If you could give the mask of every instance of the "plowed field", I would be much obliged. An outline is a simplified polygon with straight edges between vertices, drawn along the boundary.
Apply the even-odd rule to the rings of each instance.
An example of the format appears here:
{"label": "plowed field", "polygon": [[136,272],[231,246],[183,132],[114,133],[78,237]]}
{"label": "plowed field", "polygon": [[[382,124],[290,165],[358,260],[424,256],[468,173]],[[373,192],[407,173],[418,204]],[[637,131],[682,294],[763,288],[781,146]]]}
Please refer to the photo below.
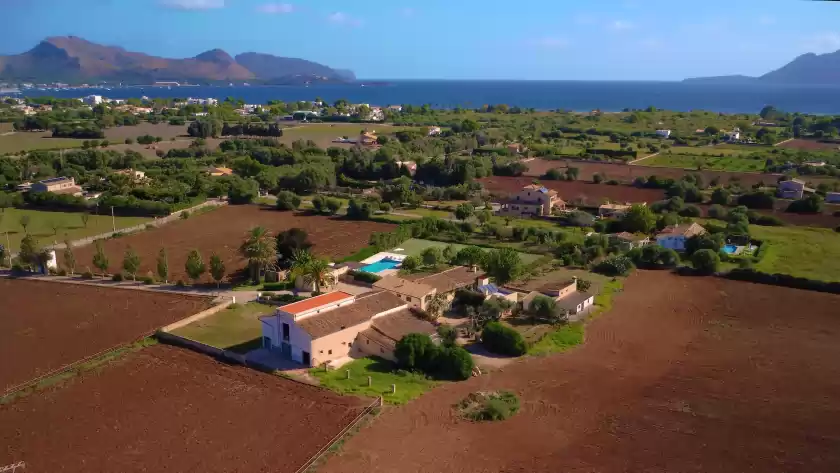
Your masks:
{"label": "plowed field", "polygon": [[[184,267],[187,255],[193,249],[198,249],[207,263],[212,253],[216,252],[224,261],[229,274],[244,268],[247,262],[237,252],[249,228],[262,225],[275,235],[285,230],[296,227],[305,230],[314,246],[314,252],[320,256],[339,257],[349,255],[368,245],[370,235],[374,232],[392,231],[396,225],[365,221],[352,221],[322,216],[313,216],[263,209],[254,205],[240,206],[227,206],[150,230],[107,241],[103,245],[110,262],[109,272],[120,272],[125,249],[130,245],[141,257],[141,275],[149,271],[155,271],[157,256],[161,248],[166,248],[168,255],[171,280],[187,279]],[[91,245],[76,250],[77,269],[83,270],[87,266],[91,267],[95,248]],[[205,280],[209,281],[209,276],[205,275]]]}
{"label": "plowed field", "polygon": [[133,290],[0,278],[0,367],[0,392],[106,349],[135,340],[160,327],[194,314],[210,307],[210,298]]}
{"label": "plowed field", "polygon": [[[840,318],[837,313],[840,296],[710,278],[683,278],[663,272],[642,272],[631,276],[614,302],[614,309],[588,325],[585,345],[564,354],[528,359],[493,373],[438,388],[403,408],[391,410],[345,443],[341,454],[333,456],[319,472],[382,472],[588,472],[611,473],[640,472],[747,472],[828,473],[840,471],[840,378]],[[517,393],[523,406],[517,415],[505,421],[474,423],[457,418],[452,408],[470,392],[507,389]]]}
{"label": "plowed field", "polygon": [[225,365],[201,354],[158,344],[58,386],[14,401],[0,408],[0,466],[23,460],[27,471],[48,472],[225,472],[269,472],[292,473],[360,413],[365,400],[338,396],[327,391],[242,367]]}
{"label": "plowed field", "polygon": [[[665,198],[664,190],[638,188],[627,185],[617,185],[597,184],[580,181],[554,181],[544,180],[540,183],[550,189],[557,191],[561,199],[574,205],[591,206],[597,207],[606,200],[617,202],[644,202],[651,203]],[[518,192],[525,186],[532,183],[532,178],[526,177],[500,177],[496,176],[480,179],[480,181],[489,192],[497,194],[510,194]]]}

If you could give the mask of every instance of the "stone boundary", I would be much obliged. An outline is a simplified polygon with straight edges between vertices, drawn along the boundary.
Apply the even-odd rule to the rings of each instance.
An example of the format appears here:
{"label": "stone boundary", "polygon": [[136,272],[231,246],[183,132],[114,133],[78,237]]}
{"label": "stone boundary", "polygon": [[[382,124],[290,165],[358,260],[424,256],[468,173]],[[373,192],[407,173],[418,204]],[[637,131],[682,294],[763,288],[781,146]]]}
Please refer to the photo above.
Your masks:
{"label": "stone boundary", "polygon": [[213,315],[227,308],[231,305],[235,303],[235,297],[231,297],[231,298],[220,303],[208,309],[160,328],[159,331],[167,333]]}

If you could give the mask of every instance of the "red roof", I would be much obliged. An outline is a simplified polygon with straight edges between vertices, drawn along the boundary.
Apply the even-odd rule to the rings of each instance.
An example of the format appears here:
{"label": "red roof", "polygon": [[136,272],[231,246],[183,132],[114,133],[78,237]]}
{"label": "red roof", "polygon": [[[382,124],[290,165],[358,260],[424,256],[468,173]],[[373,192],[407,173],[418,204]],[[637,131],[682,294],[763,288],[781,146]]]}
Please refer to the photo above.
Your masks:
{"label": "red roof", "polygon": [[294,315],[309,311],[322,306],[333,304],[348,298],[353,298],[353,295],[340,291],[336,291],[314,297],[280,307],[281,311]]}

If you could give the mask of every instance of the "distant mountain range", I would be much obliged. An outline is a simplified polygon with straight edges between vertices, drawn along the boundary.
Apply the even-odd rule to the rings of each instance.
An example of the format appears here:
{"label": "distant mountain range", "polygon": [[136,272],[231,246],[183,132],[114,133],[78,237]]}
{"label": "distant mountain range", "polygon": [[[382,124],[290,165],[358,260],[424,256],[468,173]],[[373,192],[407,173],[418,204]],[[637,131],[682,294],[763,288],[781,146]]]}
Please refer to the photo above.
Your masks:
{"label": "distant mountain range", "polygon": [[223,50],[214,49],[186,59],[169,59],[126,50],[120,47],[99,45],[75,36],[47,38],[29,51],[16,55],[0,56],[0,79],[35,82],[47,82],[58,81],[74,83],[104,81],[116,81],[134,84],[148,84],[158,81],[179,81],[200,82],[245,81],[249,82],[286,84],[320,82],[346,82],[356,80],[352,71],[333,69],[327,66],[302,59],[281,57],[251,52],[233,57]]}
{"label": "distant mountain range", "polygon": [[686,79],[682,82],[693,83],[736,84],[763,83],[801,85],[840,85],[840,50],[834,52],[819,55],[812,53],[803,54],[784,66],[758,77],[738,75]]}

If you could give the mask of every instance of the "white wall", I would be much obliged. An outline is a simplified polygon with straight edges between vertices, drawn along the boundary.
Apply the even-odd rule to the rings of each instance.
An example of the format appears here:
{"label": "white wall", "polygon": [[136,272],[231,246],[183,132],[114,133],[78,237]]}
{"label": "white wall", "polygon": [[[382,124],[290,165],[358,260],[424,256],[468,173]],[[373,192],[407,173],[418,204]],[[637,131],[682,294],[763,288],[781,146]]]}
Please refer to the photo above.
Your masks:
{"label": "white wall", "polygon": [[669,235],[667,236],[657,237],[657,244],[665,248],[673,249],[677,251],[684,251],[686,238],[683,236],[675,236]]}

